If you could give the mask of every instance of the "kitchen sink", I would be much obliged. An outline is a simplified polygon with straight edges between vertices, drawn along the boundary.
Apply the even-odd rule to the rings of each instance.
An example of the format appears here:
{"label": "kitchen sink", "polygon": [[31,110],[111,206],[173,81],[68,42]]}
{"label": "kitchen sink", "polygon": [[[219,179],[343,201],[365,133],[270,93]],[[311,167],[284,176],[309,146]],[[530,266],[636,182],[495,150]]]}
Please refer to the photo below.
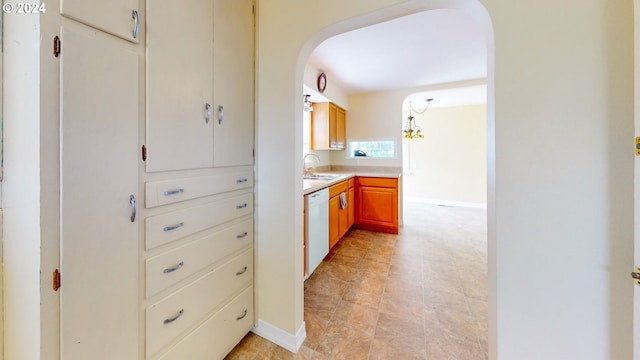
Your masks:
{"label": "kitchen sink", "polygon": [[328,175],[314,174],[310,174],[312,175],[308,175],[304,176],[304,179],[319,180],[331,180],[337,177],[339,175]]}

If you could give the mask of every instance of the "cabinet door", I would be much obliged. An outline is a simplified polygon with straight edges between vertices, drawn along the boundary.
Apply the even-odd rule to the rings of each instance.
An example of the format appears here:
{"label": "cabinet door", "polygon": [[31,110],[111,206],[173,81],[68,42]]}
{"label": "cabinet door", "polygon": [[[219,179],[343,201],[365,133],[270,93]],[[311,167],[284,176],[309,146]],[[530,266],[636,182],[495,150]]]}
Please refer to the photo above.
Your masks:
{"label": "cabinet door", "polygon": [[337,106],[333,104],[330,104],[329,111],[329,137],[330,149],[334,149],[338,148],[337,137],[338,139],[337,126]]}
{"label": "cabinet door", "polygon": [[138,136],[139,68],[138,55],[126,48],[127,44],[115,38],[93,30],[75,30],[63,28],[61,37],[65,48],[61,55],[60,71],[61,125],[61,251],[61,269],[63,285],[60,289],[61,359],[138,359],[138,297],[138,222],[131,222],[130,195],[136,195],[138,187]]}
{"label": "cabinet door", "polygon": [[355,221],[355,210],[356,206],[355,199],[355,191],[353,187],[350,187],[348,191],[348,209],[347,207],[348,213],[348,229],[352,227]]}
{"label": "cabinet door", "polygon": [[340,219],[340,203],[339,196],[335,196],[330,198],[329,205],[329,249],[333,248],[336,245],[340,238],[340,225],[339,227]]}
{"label": "cabinet door", "polygon": [[393,232],[397,233],[398,225],[398,203],[397,188],[391,188],[364,186],[358,186],[358,206],[356,216],[357,223],[367,228],[374,230]]}
{"label": "cabinet door", "polygon": [[[138,0],[112,0],[108,1],[96,0],[61,0],[60,3],[61,14],[68,17],[93,27],[112,34],[127,40],[137,43],[139,38],[139,32],[134,38],[134,29],[136,25],[136,19],[134,16],[134,10],[139,16]],[[144,19],[138,18],[138,25]]]}
{"label": "cabinet door", "polygon": [[146,165],[149,172],[213,167],[213,124],[214,120],[213,95],[213,2],[206,0],[184,0],[172,2],[147,1],[147,126],[146,143],[148,154]]}
{"label": "cabinet door", "polygon": [[253,165],[254,133],[254,27],[253,0],[214,0],[214,10],[214,58],[213,62],[214,76],[214,153],[213,158],[215,167]]}
{"label": "cabinet door", "polygon": [[345,110],[341,108],[336,108],[336,127],[335,134],[336,132],[335,144],[335,148],[340,149],[344,149],[346,145],[346,114]]}
{"label": "cabinet door", "polygon": [[348,191],[345,195],[347,200],[347,207],[343,208],[340,208],[339,217],[339,237],[341,238],[347,232],[349,228],[348,221],[348,216],[349,210],[351,206],[348,199]]}

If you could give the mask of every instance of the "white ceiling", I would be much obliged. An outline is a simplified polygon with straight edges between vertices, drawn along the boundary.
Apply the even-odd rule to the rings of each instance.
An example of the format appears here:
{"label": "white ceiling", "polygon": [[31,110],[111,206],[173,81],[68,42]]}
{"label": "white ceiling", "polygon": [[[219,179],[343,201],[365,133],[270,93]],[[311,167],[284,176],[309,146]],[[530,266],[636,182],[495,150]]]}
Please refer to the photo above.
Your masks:
{"label": "white ceiling", "polygon": [[[375,25],[345,33],[326,40],[315,49],[308,60],[310,65],[327,73],[329,83],[335,83],[347,94],[362,93],[449,83],[486,78],[487,72],[487,54],[484,33],[472,18],[460,11],[447,9],[418,13]],[[476,86],[476,90],[468,90],[464,96],[468,98],[474,93],[486,99],[486,88],[479,92]],[[446,91],[439,96],[454,96],[456,92]],[[479,103],[478,100],[467,99],[466,102]],[[436,98],[436,94],[424,96]],[[431,106],[439,106],[435,100]]]}

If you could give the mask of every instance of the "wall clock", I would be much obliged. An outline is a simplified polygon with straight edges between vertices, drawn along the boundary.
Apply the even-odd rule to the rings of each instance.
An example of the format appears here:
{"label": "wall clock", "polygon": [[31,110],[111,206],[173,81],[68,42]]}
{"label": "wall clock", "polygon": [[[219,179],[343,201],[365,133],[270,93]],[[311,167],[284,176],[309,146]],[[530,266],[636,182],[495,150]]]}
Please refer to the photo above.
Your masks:
{"label": "wall clock", "polygon": [[322,73],[318,76],[317,81],[317,88],[320,93],[322,93],[325,91],[327,83],[327,81],[325,73]]}

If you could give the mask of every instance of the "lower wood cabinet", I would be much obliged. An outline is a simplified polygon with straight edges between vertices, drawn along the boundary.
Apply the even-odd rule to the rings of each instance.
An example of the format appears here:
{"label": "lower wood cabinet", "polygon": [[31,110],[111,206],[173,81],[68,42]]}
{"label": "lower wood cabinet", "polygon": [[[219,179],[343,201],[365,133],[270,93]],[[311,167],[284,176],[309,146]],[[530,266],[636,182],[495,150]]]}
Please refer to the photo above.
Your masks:
{"label": "lower wood cabinet", "polygon": [[356,184],[356,216],[355,220],[357,228],[396,234],[398,233],[398,178],[392,178],[362,177],[357,177]]}
{"label": "lower wood cabinet", "polygon": [[[337,243],[345,234],[350,229],[349,218],[349,213],[354,204],[349,201],[348,191],[349,189],[348,180],[333,185],[329,189],[330,196],[329,207],[329,249],[333,248]],[[344,198],[344,202],[341,201],[341,196]]]}

